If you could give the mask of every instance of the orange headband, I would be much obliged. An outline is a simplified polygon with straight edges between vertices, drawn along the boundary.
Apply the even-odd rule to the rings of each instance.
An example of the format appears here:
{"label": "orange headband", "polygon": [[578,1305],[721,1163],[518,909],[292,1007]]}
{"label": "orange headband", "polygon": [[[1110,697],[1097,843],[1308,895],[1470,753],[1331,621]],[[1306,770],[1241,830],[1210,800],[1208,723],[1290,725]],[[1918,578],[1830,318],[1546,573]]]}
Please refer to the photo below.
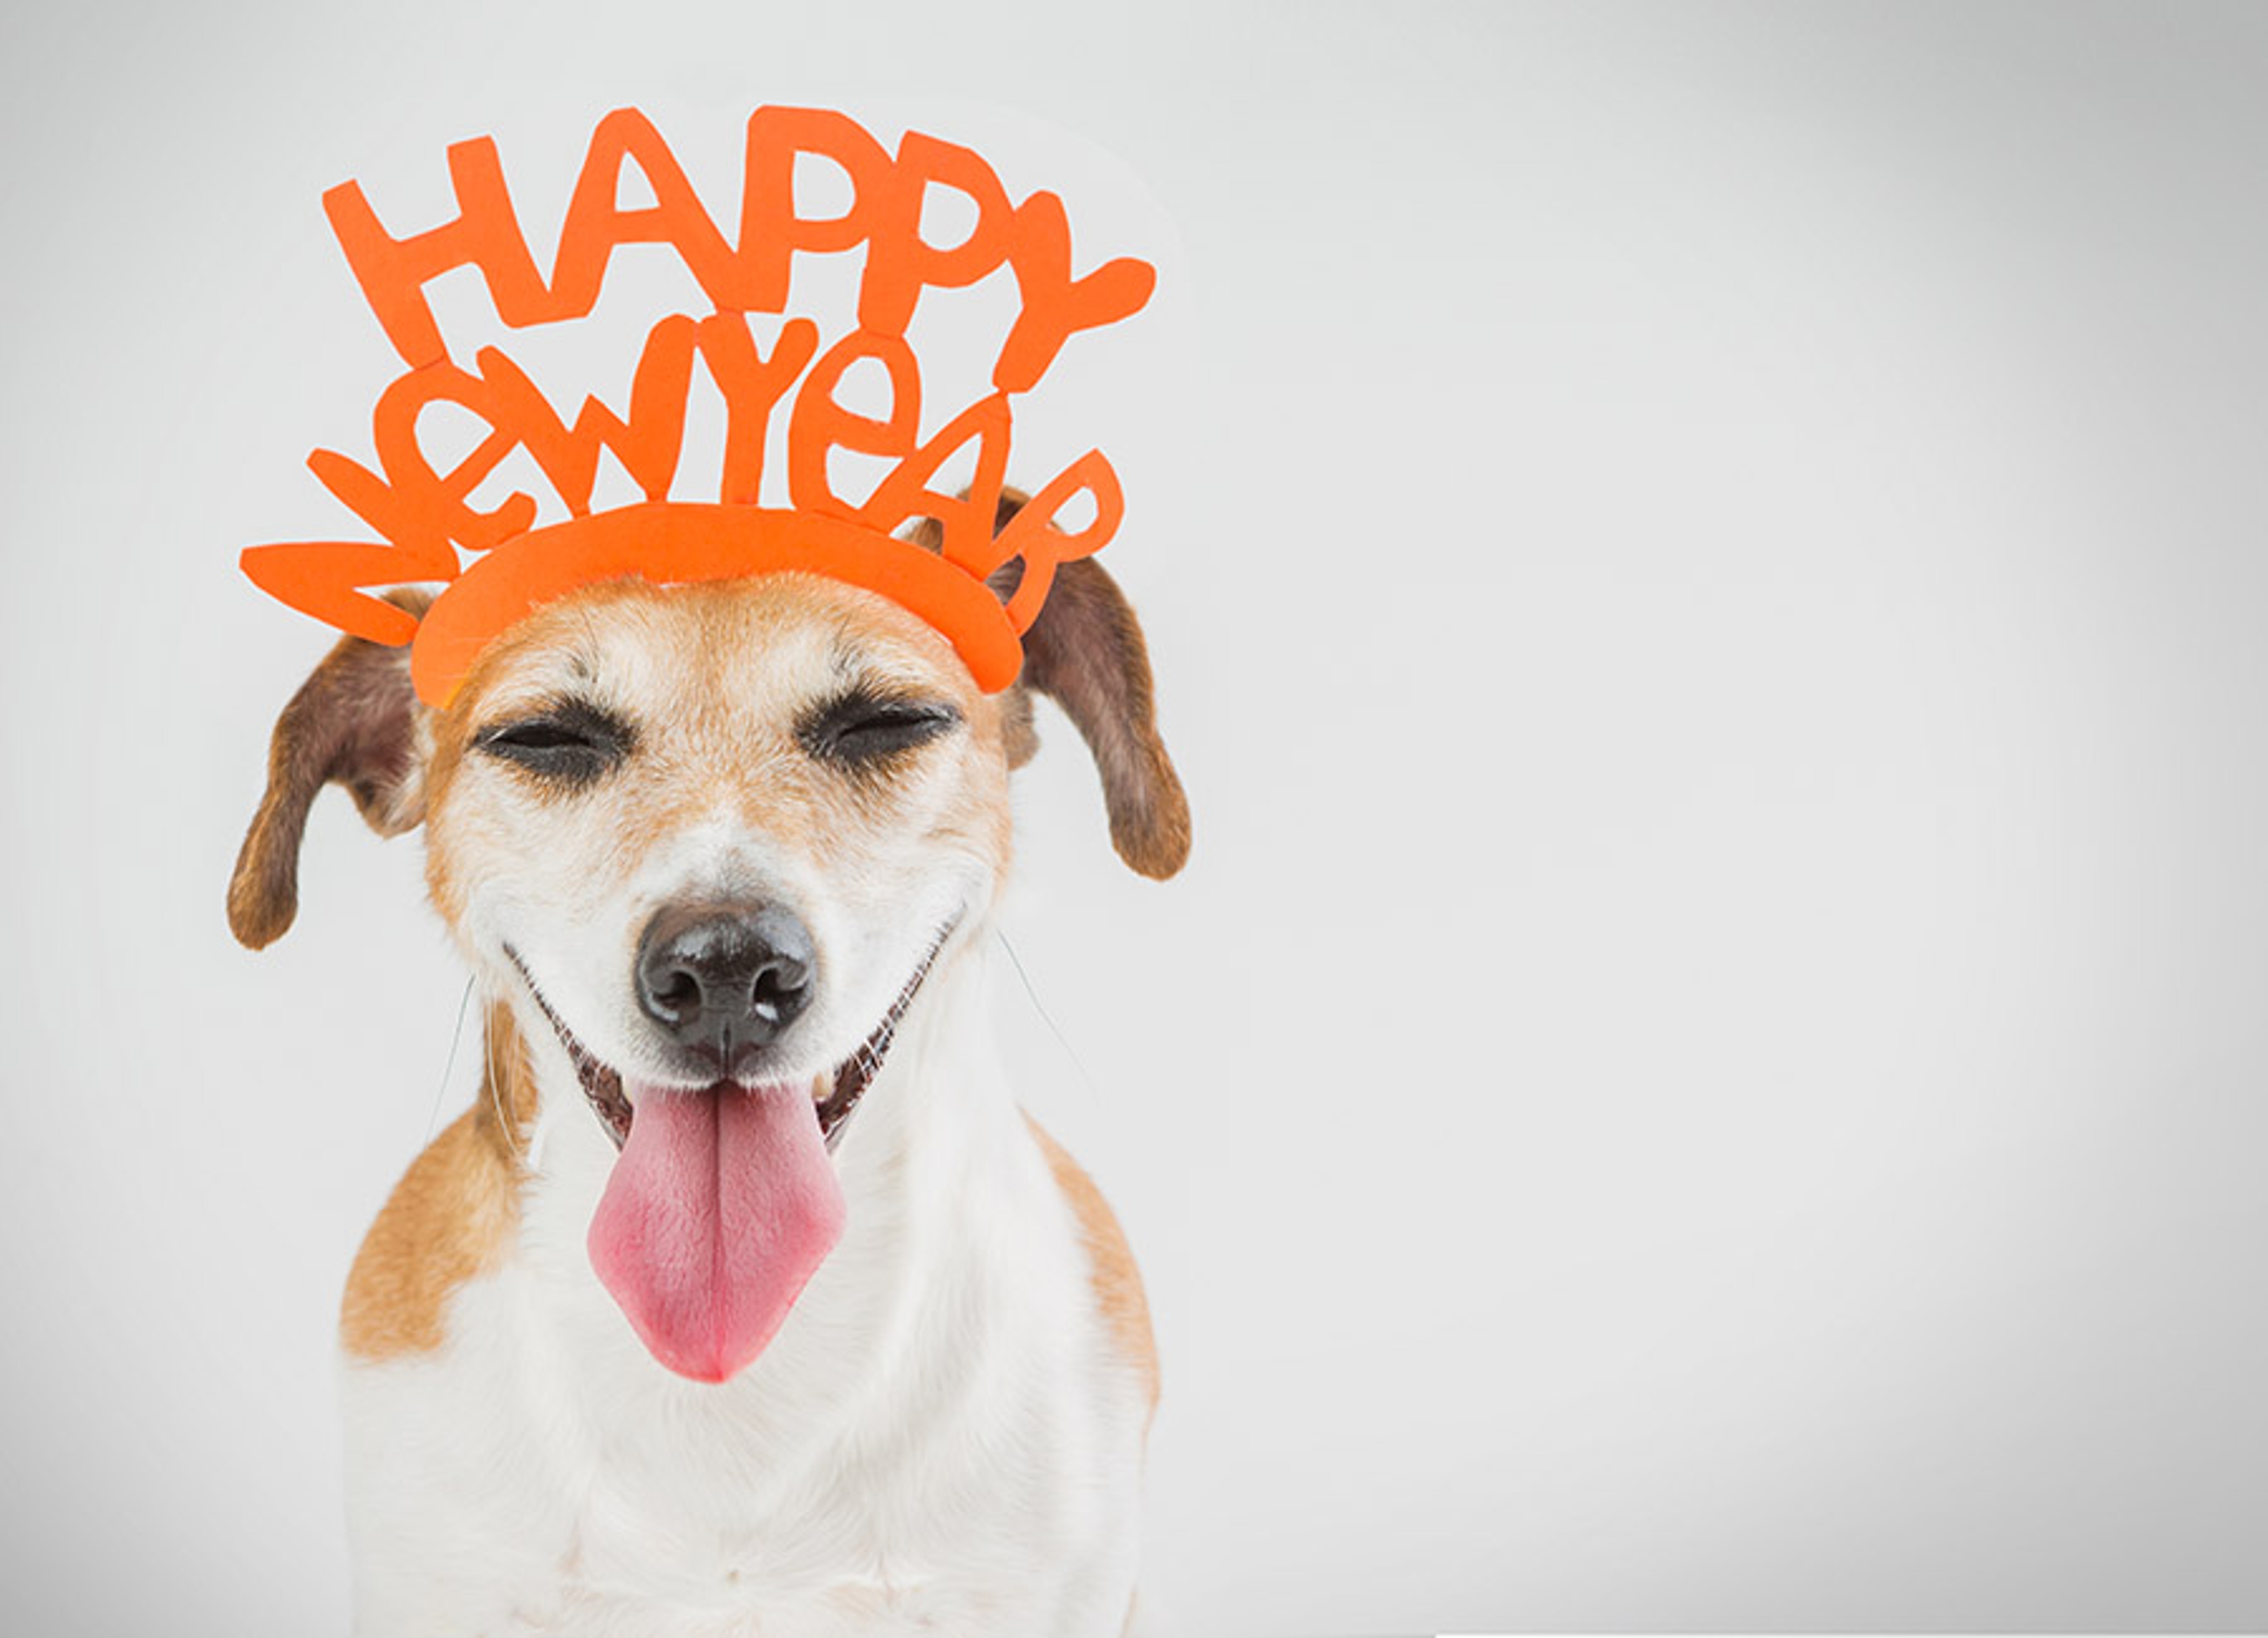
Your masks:
{"label": "orange headband", "polygon": [[[1122,257],[1075,278],[1063,203],[1043,190],[1012,206],[993,169],[971,151],[909,132],[893,156],[849,117],[830,111],[764,107],[749,118],[739,242],[727,242],[652,123],[634,108],[613,112],[598,125],[571,201],[548,282],[539,272],[517,220],[492,139],[464,141],[447,151],[459,215],[407,239],[387,233],[354,181],[327,192],[324,208],[368,302],[409,370],[384,390],[373,414],[377,472],[334,450],[315,450],[308,464],[328,491],[383,539],[255,545],[240,557],[248,578],[282,601],[349,633],[411,650],[418,696],[442,708],[486,643],[535,607],[582,584],[627,574],[677,583],[802,568],[889,595],[945,636],[988,692],[1012,683],[1057,564],[1100,550],[1119,525],[1123,499],[1109,461],[1091,450],[1050,480],[995,537],[1011,432],[1010,398],[1035,386],[1071,336],[1133,314],[1155,285],[1150,264]],[[617,245],[669,244],[715,311],[665,317],[649,332],[622,416],[590,398],[569,425],[501,349],[480,349],[469,372],[452,361],[423,291],[453,269],[477,268],[499,319],[512,328],[576,320],[590,314]],[[903,336],[924,291],[973,285],[1006,264],[1022,303],[992,368],[991,391],[923,440],[919,366]],[[793,255],[866,247],[854,331],[821,352],[817,326],[795,317],[762,354],[744,315],[784,313]],[[725,403],[725,455],[716,502],[673,501],[696,355]],[[520,491],[482,511],[468,497],[508,455],[524,448],[567,509],[566,520],[538,528],[536,499]],[[461,406],[488,430],[478,446],[447,470],[437,470],[418,438],[420,412],[437,401]],[[851,204],[836,218],[799,216],[792,186],[798,157],[832,160],[850,179]],[[924,198],[933,186],[960,193],[975,205],[976,223],[961,243],[941,249],[921,236]],[[880,419],[849,410],[835,395],[845,371],[866,358],[884,366],[891,408]],[[827,466],[836,447],[897,462],[862,503],[836,494]],[[766,437],[774,410],[792,394],[786,437],[788,509],[760,505]],[[645,495],[645,502],[593,513],[591,500],[601,450],[611,451]],[[368,588],[446,581],[421,621]],[[946,462],[974,446],[976,476],[963,496],[928,487]],[[634,166],[657,203],[627,210],[617,204],[623,168]],[[909,520],[940,522],[940,553],[894,536]],[[1049,527],[1082,493],[1094,504],[1094,521],[1073,534]],[[1018,558],[1023,572],[1005,605],[985,583],[991,572]]]}

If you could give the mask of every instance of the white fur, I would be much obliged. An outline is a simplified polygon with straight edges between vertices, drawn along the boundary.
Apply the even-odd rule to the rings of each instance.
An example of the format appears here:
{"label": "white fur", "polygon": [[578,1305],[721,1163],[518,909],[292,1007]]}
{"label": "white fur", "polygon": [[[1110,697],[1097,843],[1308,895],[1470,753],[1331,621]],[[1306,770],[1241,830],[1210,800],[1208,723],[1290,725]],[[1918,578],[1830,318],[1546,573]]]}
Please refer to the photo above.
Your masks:
{"label": "white fur", "polygon": [[849,1209],[846,1230],[768,1349],[734,1381],[711,1387],[674,1377],[647,1354],[590,1268],[584,1237],[615,1155],[553,1035],[526,1018],[541,1094],[522,1221],[503,1264],[454,1293],[439,1349],[344,1367],[350,1521],[357,1567],[357,1631],[365,1638],[546,1633],[563,1638],[825,1638],[922,1633],[988,1638],[1101,1638],[1124,1629],[1133,1591],[1137,1490],[1147,1405],[1145,1384],[1105,1334],[1077,1223],[1006,1088],[987,1040],[990,923],[974,917],[948,942],[836,1155]]}

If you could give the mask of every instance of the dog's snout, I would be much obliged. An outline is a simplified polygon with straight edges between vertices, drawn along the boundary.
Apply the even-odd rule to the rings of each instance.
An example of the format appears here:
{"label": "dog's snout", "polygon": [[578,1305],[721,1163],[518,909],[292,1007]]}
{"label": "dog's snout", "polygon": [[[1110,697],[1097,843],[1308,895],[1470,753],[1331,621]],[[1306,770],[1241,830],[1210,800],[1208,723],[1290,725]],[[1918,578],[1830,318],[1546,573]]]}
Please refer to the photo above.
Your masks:
{"label": "dog's snout", "polygon": [[641,939],[636,967],[636,990],[644,1012],[680,1044],[715,1054],[719,1069],[730,1074],[739,1047],[769,1044],[784,1032],[811,1000],[815,961],[809,933],[795,916],[774,905],[756,907],[688,904],[666,907],[652,918]]}

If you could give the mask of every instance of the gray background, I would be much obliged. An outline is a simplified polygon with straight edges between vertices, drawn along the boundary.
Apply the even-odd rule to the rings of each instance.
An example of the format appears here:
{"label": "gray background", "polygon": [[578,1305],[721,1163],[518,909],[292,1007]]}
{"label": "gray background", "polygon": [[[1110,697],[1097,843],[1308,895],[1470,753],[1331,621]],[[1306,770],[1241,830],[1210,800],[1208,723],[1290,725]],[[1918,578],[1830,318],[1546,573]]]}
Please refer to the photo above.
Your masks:
{"label": "gray background", "polygon": [[323,640],[234,576],[239,545],[342,526],[299,461],[319,441],[357,451],[389,358],[325,233],[320,190],[359,176],[392,220],[438,221],[446,142],[496,131],[516,187],[558,198],[598,114],[635,101],[714,160],[759,101],[827,102],[978,145],[1018,190],[1062,188],[1082,255],[1149,254],[1166,276],[1155,309],[1036,395],[1029,449],[1108,448],[1131,507],[1109,559],[1146,615],[1200,839],[1188,874],[1162,889],[1118,870],[1068,729],[1027,778],[1014,943],[1035,989],[1002,1017],[1022,1086],[1116,1199],[1151,1279],[1168,1378],[1150,1469],[1151,1580],[1190,1634],[1522,1627],[2256,1626],[2268,1620],[2268,1348],[2264,679],[2268,11],[2212,6],[973,8],[562,4],[518,19],[483,5],[14,8],[0,54],[7,253],[0,426],[5,882],[0,1600],[11,1632],[332,1634],[345,1627],[329,1324],[351,1248],[401,1165],[472,1085],[450,1044],[462,979],[417,891],[416,843],[376,844],[331,796],[309,837],[302,925],[259,959],[226,941],[220,897],[274,712]]}

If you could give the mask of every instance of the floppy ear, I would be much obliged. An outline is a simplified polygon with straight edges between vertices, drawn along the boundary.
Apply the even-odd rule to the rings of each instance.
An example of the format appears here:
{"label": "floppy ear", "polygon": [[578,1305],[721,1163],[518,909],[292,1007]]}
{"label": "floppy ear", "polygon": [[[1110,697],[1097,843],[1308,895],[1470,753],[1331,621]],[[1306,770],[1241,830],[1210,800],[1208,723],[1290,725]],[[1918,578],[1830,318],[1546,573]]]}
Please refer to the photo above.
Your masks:
{"label": "floppy ear", "polygon": [[[228,916],[233,934],[247,948],[260,949],[287,932],[296,915],[298,861],[306,818],[315,795],[328,782],[345,785],[370,827],[382,836],[401,834],[419,823],[423,813],[423,767],[417,733],[418,711],[409,675],[409,651],[348,637],[336,645],[284,708],[271,738],[267,788],[240,850],[228,891]],[[391,593],[387,600],[420,615],[430,600],[424,593]]]}
{"label": "floppy ear", "polygon": [[[1052,697],[1079,729],[1093,753],[1101,780],[1114,845],[1123,860],[1138,874],[1161,881],[1175,874],[1186,861],[1192,835],[1186,796],[1155,726],[1152,676],[1143,634],[1133,609],[1112,578],[1090,557],[1059,564],[1039,616],[1024,637],[1025,663],[1009,704],[1008,740],[1012,765],[1020,765],[1037,749],[1027,690]],[[1028,498],[1012,490],[1003,493],[996,528],[1005,527]]]}

